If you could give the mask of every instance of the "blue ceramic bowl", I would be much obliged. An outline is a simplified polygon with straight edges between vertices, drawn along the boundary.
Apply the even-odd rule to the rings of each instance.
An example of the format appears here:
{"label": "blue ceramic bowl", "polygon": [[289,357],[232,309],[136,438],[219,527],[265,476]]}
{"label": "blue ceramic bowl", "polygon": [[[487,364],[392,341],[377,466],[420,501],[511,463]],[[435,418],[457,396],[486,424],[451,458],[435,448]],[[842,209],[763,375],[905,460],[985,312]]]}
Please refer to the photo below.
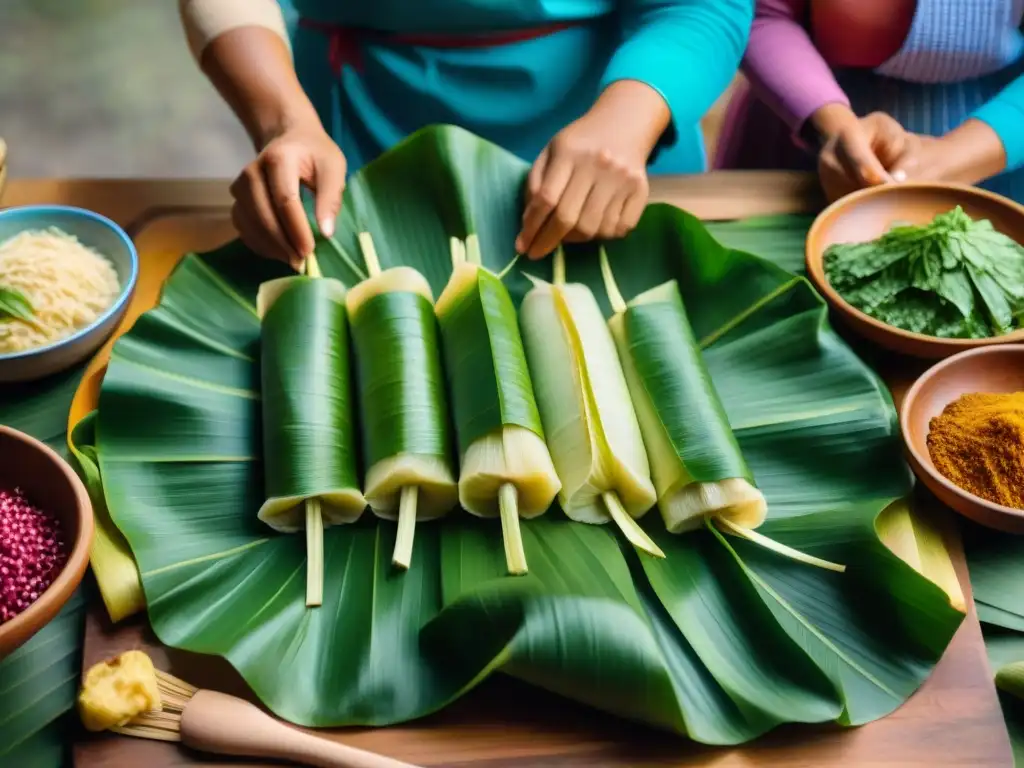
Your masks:
{"label": "blue ceramic bowl", "polygon": [[68,369],[90,357],[112,334],[123,317],[135,288],[139,269],[138,255],[134,245],[125,231],[111,220],[85,209],[55,205],[35,205],[0,210],[0,243],[25,230],[58,227],[108,258],[116,270],[121,288],[120,294],[110,308],[92,324],[65,338],[43,347],[12,354],[0,354],[0,383],[32,381]]}

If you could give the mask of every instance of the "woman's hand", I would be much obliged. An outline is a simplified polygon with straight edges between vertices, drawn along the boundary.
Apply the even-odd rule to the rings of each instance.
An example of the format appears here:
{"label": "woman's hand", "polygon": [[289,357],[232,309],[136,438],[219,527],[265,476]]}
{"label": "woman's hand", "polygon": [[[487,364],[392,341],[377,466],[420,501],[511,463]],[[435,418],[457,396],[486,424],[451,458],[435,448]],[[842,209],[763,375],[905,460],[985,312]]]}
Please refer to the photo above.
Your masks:
{"label": "woman's hand", "polygon": [[609,86],[588,113],[559,132],[539,156],[528,177],[527,203],[522,220],[522,228],[515,245],[517,252],[536,260],[550,252],[564,240],[572,242],[622,237],[635,227],[647,203],[648,189],[646,165],[651,152],[670,121],[668,108],[661,96],[647,85],[634,81],[620,81]]}
{"label": "woman's hand", "polygon": [[818,176],[828,200],[834,200],[859,189],[893,181],[892,169],[912,148],[918,137],[906,131],[900,123],[885,113],[873,113],[859,119],[850,111],[850,117],[840,121],[824,134],[826,139],[818,158]]}
{"label": "woman's hand", "polygon": [[941,137],[916,136],[893,166],[892,174],[897,180],[940,181],[967,184],[976,184],[1003,171],[1006,164],[1006,152],[1001,140],[994,130],[982,121],[971,119]]}
{"label": "woman's hand", "polygon": [[314,191],[316,217],[321,233],[331,237],[340,207],[346,172],[346,161],[339,148],[318,122],[288,128],[265,144],[256,159],[246,166],[231,186],[231,192],[235,200],[232,211],[233,222],[246,245],[263,256],[284,261],[298,270],[316,243],[300,195],[302,183]]}

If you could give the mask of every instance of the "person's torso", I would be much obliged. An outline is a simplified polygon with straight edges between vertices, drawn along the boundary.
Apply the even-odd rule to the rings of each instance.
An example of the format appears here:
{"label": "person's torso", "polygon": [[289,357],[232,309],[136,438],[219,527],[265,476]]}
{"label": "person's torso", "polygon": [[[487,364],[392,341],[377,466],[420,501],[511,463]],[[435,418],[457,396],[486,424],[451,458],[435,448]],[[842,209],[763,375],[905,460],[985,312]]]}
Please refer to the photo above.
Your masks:
{"label": "person's torso", "polygon": [[[340,0],[280,0],[294,9],[293,44],[298,75],[325,123],[347,155],[353,170],[420,128],[430,124],[450,123],[462,126],[531,162],[556,132],[585,113],[598,95],[601,77],[622,36],[617,0],[373,0],[361,4]],[[438,34],[453,38],[538,29],[538,36],[501,45],[460,47],[402,44],[401,35]],[[701,171],[704,157],[697,127],[679,126],[679,142],[659,158],[659,167],[682,171]],[[355,31],[370,30],[357,45],[359,62],[340,67],[340,77],[328,67],[331,25]],[[543,30],[564,22],[568,28],[549,34]],[[394,44],[371,32],[391,33]]]}
{"label": "person's torso", "polygon": [[364,2],[351,2],[347,0],[287,0],[299,17],[357,27],[400,32],[486,32],[504,29],[517,29],[562,21],[593,19],[610,14],[616,7],[616,0],[413,0],[368,0]]}
{"label": "person's torso", "polygon": [[807,22],[811,36],[824,59],[836,69],[858,68],[871,69],[886,76],[918,83],[951,83],[977,78],[997,72],[1016,62],[1024,53],[1024,36],[1020,30],[1024,9],[1024,0],[810,0]]}

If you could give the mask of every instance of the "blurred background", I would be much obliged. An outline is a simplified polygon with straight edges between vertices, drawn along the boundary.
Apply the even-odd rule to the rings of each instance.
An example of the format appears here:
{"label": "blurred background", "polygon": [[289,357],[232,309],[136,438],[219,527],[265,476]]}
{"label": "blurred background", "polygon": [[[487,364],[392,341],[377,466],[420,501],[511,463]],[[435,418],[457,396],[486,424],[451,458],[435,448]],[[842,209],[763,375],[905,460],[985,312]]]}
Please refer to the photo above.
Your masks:
{"label": "blurred background", "polygon": [[192,60],[181,32],[175,0],[0,0],[0,135],[8,144],[11,176],[108,177],[233,177],[253,153],[246,135]]}
{"label": "blurred background", "polygon": [[[9,145],[9,174],[24,177],[234,177],[253,154],[245,133],[194,64],[181,33],[175,0],[0,0],[0,135]],[[713,144],[720,121],[720,105],[705,120],[706,133]]]}

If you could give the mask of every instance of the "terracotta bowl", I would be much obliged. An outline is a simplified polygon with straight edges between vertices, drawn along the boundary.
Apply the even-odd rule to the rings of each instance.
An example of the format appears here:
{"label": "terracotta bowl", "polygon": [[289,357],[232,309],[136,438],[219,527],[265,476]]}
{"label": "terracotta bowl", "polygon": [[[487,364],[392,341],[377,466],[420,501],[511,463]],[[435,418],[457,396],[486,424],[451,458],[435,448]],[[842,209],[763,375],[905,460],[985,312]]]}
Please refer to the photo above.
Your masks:
{"label": "terracotta bowl", "polygon": [[94,529],[93,510],[85,487],[70,466],[50,448],[35,439],[8,427],[0,426],[0,488],[9,489],[18,486],[31,502],[58,518],[62,524],[67,544],[70,548],[68,560],[63,570],[45,592],[26,610],[7,622],[0,624],[0,658],[5,657],[23,644],[55,617],[80,584],[87,568]]}
{"label": "terracotta bowl", "polygon": [[949,403],[968,393],[1007,393],[1024,391],[1024,345],[1016,344],[984,347],[959,353],[938,363],[922,374],[906,394],[900,413],[901,427],[908,459],[915,474],[942,502],[961,514],[983,525],[1012,533],[1024,533],[1024,511],[1003,506],[978,497],[960,488],[941,475],[934,467],[926,443],[931,419],[940,414]]}
{"label": "terracotta bowl", "polygon": [[823,211],[813,223],[806,240],[806,267],[809,278],[843,323],[873,343],[898,353],[927,358],[943,358],[966,349],[1024,341],[1024,328],[998,337],[983,339],[945,339],[907,331],[884,324],[851,306],[832,288],[824,273],[823,258],[825,251],[833,244],[847,242],[866,242],[881,236],[895,223],[926,224],[936,216],[959,205],[970,217],[988,219],[996,229],[1024,244],[1024,206],[990,192],[972,187],[948,184],[901,183],[879,186],[859,191],[837,201]]}

